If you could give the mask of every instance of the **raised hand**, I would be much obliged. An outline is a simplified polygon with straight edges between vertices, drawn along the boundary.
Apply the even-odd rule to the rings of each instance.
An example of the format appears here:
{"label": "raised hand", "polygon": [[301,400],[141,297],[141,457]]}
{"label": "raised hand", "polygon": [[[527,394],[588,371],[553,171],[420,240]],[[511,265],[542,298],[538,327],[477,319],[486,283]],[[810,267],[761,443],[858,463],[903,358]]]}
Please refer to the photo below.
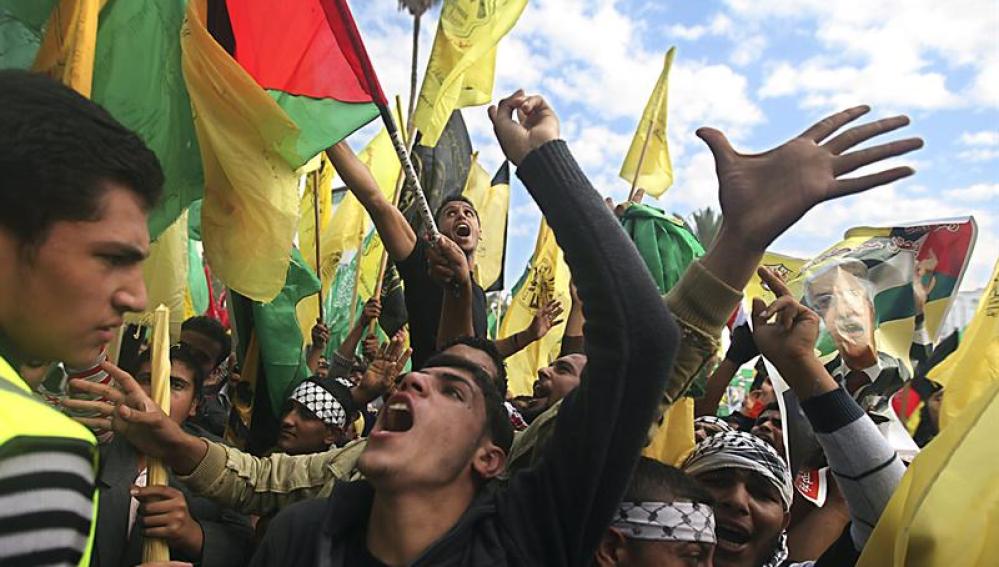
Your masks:
{"label": "raised hand", "polygon": [[[548,142],[559,138],[559,120],[553,110],[543,98],[536,95],[528,96],[522,90],[518,90],[510,96],[501,100],[499,104],[488,107],[488,114],[494,126],[494,131],[502,149],[508,160],[518,166],[527,154]],[[517,114],[517,121],[512,117],[515,110]]]}
{"label": "raised hand", "polygon": [[399,330],[390,341],[382,345],[373,359],[369,364],[362,378],[352,393],[355,402],[365,404],[388,392],[394,387],[396,379],[402,371],[412,354],[412,349],[405,346],[406,335],[404,330]]}
{"label": "raised hand", "polygon": [[312,328],[311,332],[312,340],[312,345],[313,347],[321,350],[325,348],[328,343],[330,335],[329,328],[324,324],[322,320],[317,318],[317,322]]}
{"label": "raised hand", "polygon": [[527,330],[531,341],[535,341],[545,336],[553,327],[562,321],[558,319],[564,310],[562,304],[557,300],[553,299],[548,302],[540,309],[535,314]]}
{"label": "raised hand", "polygon": [[168,448],[179,443],[186,435],[176,423],[156,405],[131,375],[106,360],[100,365],[112,378],[118,387],[78,379],[70,381],[70,387],[77,391],[102,397],[108,401],[91,401],[67,399],[62,402],[70,409],[96,411],[100,417],[91,418],[91,425],[113,430],[118,435],[123,435],[139,451],[149,456],[163,458]]}
{"label": "raised hand", "polygon": [[432,279],[442,286],[460,286],[469,285],[471,281],[471,273],[466,255],[457,244],[445,235],[440,235],[433,245],[427,248],[428,272]]}
{"label": "raised hand", "polygon": [[380,316],[381,312],[381,304],[379,298],[371,297],[365,304],[361,316],[361,321],[366,324],[373,320],[377,320]]}
{"label": "raised hand", "polygon": [[747,155],[736,152],[721,132],[710,128],[700,128],[696,133],[708,145],[714,156],[719,184],[719,196],[724,220],[721,231],[730,233],[731,238],[741,239],[750,250],[765,250],[769,244],[813,207],[822,202],[890,183],[915,173],[911,167],[897,167],[854,178],[842,177],[862,167],[921,148],[924,142],[919,138],[909,138],[855,151],[848,150],[878,135],[909,125],[908,116],[896,116],[853,127],[826,141],[838,130],[869,111],[869,106],[857,106],[829,116],[810,127],[805,132],[776,148],[760,154]]}
{"label": "raised hand", "polygon": [[780,368],[784,366],[815,357],[814,348],[820,330],[820,317],[797,301],[782,280],[767,268],[760,267],[757,274],[776,295],[776,300],[768,306],[759,298],[754,298],[752,306],[753,339],[762,354]]}

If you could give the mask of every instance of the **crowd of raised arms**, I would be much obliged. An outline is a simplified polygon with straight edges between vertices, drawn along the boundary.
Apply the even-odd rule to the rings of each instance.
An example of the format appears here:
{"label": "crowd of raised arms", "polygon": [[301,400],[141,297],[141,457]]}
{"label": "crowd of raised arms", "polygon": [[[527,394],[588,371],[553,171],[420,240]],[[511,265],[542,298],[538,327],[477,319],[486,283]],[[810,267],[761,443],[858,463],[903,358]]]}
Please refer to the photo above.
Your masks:
{"label": "crowd of raised arms", "polygon": [[[113,365],[106,350],[126,314],[148,309],[142,262],[151,249],[146,217],[161,197],[165,173],[145,143],[101,107],[51,79],[25,71],[0,71],[0,416],[8,430],[0,432],[0,565],[142,565],[144,540],[165,541],[172,562],[209,566],[442,566],[541,565],[773,567],[787,565],[847,566],[856,564],[907,468],[879,427],[889,397],[906,384],[859,372],[879,363],[844,347],[832,365],[819,360],[815,347],[823,321],[835,320],[839,288],[858,277],[847,262],[815,275],[802,301],[760,261],[771,243],[822,202],[874,189],[915,173],[908,167],[889,167],[889,159],[921,148],[920,138],[881,139],[910,123],[905,115],[864,122],[867,105],[837,111],[762,154],[739,153],[720,131],[704,126],[695,133],[713,153],[723,223],[704,255],[684,266],[676,284],[663,295],[619,218],[631,204],[607,203],[574,160],[556,111],[542,95],[516,91],[487,109],[498,145],[551,228],[571,274],[571,305],[540,304],[530,325],[502,340],[488,339],[486,293],[473,276],[481,234],[479,211],[464,197],[447,197],[434,213],[439,235],[432,239],[415,230],[344,141],[325,151],[343,183],[368,213],[403,284],[408,322],[381,343],[368,331],[384,307],[377,297],[358,307],[359,317],[340,345],[330,345],[331,330],[319,321],[303,349],[311,376],[288,390],[266,450],[242,450],[223,439],[240,389],[239,339],[219,319],[203,315],[185,320],[169,354],[169,413],[154,403],[151,387],[160,360],[143,340]],[[694,402],[692,450],[672,464],[642,454],[699,376],[703,390]],[[560,353],[539,369],[531,396],[508,393],[505,361],[565,320]],[[788,415],[769,376],[778,371],[811,437],[808,452],[787,451],[783,424]],[[719,363],[722,332],[754,277],[760,277],[776,300],[755,300]],[[756,378],[742,408],[720,418],[719,405],[734,373],[758,357]],[[819,504],[802,496],[794,475],[822,469],[829,493]],[[53,361],[68,369],[67,396],[45,396],[43,381]],[[169,471],[164,485],[149,481],[154,465]]]}

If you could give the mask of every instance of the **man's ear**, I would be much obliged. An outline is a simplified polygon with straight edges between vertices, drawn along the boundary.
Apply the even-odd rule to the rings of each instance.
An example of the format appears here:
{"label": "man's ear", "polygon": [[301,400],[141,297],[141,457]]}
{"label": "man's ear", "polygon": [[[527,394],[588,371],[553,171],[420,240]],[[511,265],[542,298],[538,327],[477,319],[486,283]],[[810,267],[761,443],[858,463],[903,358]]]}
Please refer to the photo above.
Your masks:
{"label": "man's ear", "polygon": [[199,400],[197,396],[195,396],[188,413],[188,418],[196,417],[199,405]]}
{"label": "man's ear", "polygon": [[496,477],[503,472],[506,464],[507,455],[502,449],[497,446],[490,440],[486,440],[477,450],[473,458],[472,466],[476,473],[483,479],[488,480]]}
{"label": "man's ear", "polygon": [[[327,425],[325,428],[325,433],[323,438],[323,442],[327,447],[331,447],[336,443],[337,437],[334,427]],[[349,424],[349,426],[353,427],[353,424]]]}
{"label": "man's ear", "polygon": [[626,539],[618,529],[614,528],[608,528],[603,535],[594,556],[594,563],[600,567],[608,567],[625,564],[627,553]]}

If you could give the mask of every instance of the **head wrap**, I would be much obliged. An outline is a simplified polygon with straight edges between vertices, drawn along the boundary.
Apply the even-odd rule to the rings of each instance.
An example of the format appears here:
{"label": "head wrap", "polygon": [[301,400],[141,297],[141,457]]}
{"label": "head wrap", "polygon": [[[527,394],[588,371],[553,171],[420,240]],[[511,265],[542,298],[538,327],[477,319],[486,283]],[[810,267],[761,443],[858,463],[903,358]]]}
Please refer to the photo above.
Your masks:
{"label": "head wrap", "polygon": [[617,515],[610,526],[619,529],[629,538],[641,540],[716,543],[714,514],[710,505],[685,501],[667,502],[622,502]]}
{"label": "head wrap", "polygon": [[698,425],[705,426],[713,426],[718,428],[722,431],[731,431],[734,429],[724,419],[714,416],[702,416],[694,419],[694,426],[696,430]]}
{"label": "head wrap", "polygon": [[682,467],[683,471],[693,476],[717,470],[735,468],[751,471],[762,476],[778,490],[785,512],[789,511],[793,492],[792,480],[788,467],[772,446],[755,436],[742,431],[728,431],[713,435],[696,445]]}
{"label": "head wrap", "polygon": [[343,405],[331,391],[313,379],[306,379],[291,394],[290,399],[300,403],[328,426],[339,428],[346,426],[347,412]]}

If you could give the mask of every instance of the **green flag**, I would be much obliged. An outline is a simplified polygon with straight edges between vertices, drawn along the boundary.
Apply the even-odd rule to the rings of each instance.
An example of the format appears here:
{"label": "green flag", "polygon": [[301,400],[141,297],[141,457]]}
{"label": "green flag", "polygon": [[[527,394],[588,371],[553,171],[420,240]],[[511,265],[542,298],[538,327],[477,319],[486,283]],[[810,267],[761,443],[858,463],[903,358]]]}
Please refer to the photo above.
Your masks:
{"label": "green flag", "polygon": [[641,203],[628,206],[622,218],[623,227],[637,248],[653,277],[661,294],[665,294],[677,283],[689,264],[704,254],[704,249],[693,234],[688,231],[679,220],[659,209]]}

